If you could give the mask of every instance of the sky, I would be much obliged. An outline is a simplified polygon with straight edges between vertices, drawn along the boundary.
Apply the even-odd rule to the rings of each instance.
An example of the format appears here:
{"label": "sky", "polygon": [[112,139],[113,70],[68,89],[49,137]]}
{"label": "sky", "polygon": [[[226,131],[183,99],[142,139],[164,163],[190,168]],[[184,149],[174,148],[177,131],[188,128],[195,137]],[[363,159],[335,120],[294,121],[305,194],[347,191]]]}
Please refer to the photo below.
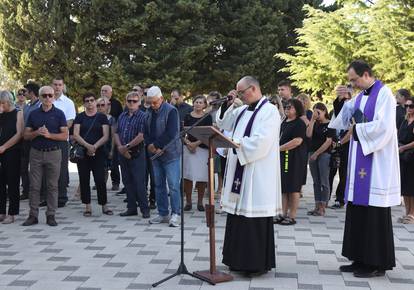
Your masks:
{"label": "sky", "polygon": [[334,3],[336,1],[334,0],[323,0],[323,3],[326,5],[330,5]]}

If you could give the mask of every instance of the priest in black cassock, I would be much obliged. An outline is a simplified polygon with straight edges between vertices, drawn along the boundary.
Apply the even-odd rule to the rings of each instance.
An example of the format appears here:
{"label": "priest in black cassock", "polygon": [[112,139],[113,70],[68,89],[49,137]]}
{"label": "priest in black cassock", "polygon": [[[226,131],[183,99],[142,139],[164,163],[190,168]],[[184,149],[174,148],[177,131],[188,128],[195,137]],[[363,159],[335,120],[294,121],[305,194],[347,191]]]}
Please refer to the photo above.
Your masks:
{"label": "priest in black cassock", "polygon": [[391,270],[395,265],[395,254],[391,213],[391,207],[401,203],[399,157],[396,124],[396,102],[390,89],[375,78],[369,65],[363,61],[353,61],[348,68],[348,78],[353,86],[362,90],[359,94],[344,104],[337,118],[331,121],[329,127],[337,129],[351,129],[352,135],[350,142],[347,179],[345,194],[345,202],[347,203],[342,255],[353,261],[353,264],[340,266],[340,271],[353,273],[355,277],[367,278],[377,276],[384,276],[386,270]]}
{"label": "priest in black cassock", "polygon": [[236,90],[232,90],[229,94],[230,101],[223,104],[217,113],[216,122],[221,129],[231,132],[231,136],[234,142],[240,145],[238,149],[229,150],[227,161],[226,172],[221,203],[223,211],[228,212],[223,250],[223,263],[229,266],[230,270],[243,272],[249,275],[254,274],[262,274],[275,267],[275,245],[274,240],[273,217],[281,212],[281,195],[279,147],[280,116],[277,109],[262,95],[259,83],[254,77],[246,76],[237,83]]}

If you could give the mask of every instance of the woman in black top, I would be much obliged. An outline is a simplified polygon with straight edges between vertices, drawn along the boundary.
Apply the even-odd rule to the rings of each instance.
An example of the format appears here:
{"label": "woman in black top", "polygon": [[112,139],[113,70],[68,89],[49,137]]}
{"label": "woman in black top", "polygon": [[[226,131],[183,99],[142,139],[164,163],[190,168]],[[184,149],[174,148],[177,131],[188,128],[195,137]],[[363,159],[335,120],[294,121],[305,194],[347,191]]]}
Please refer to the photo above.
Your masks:
{"label": "woman in black top", "polygon": [[405,108],[407,112],[405,119],[401,124],[398,131],[399,153],[400,151],[401,192],[404,198],[404,202],[406,210],[406,215],[399,219],[398,221],[406,224],[410,224],[414,223],[414,180],[413,176],[414,170],[414,104],[414,98],[408,98],[405,104]]}
{"label": "woman in black top", "polygon": [[281,174],[283,215],[276,218],[275,222],[284,225],[291,225],[296,224],[296,214],[299,203],[301,187],[302,187],[303,176],[306,169],[307,159],[307,153],[304,141],[306,134],[306,126],[301,117],[303,115],[304,111],[302,104],[299,100],[290,98],[285,109],[286,118],[281,125],[280,142],[280,154]]}
{"label": "woman in black top", "polygon": [[102,213],[109,215],[114,214],[107,206],[107,193],[105,179],[105,169],[106,155],[103,145],[108,141],[109,135],[109,131],[108,120],[106,115],[97,112],[97,108],[96,104],[95,95],[91,93],[87,93],[83,97],[85,112],[78,114],[74,121],[74,139],[86,149],[86,155],[84,159],[80,160],[77,164],[79,177],[81,197],[82,203],[86,204],[84,215],[88,217],[92,215],[91,208],[90,172],[92,171],[97,190],[98,202],[102,207]]}
{"label": "woman in black top", "polygon": [[308,212],[308,215],[323,216],[325,215],[325,210],[330,194],[329,176],[330,170],[330,155],[329,150],[333,139],[336,135],[336,130],[328,128],[329,120],[327,107],[322,103],[316,103],[313,108],[313,115],[306,132],[307,137],[311,139],[309,149],[309,165],[314,184],[313,185],[315,200],[315,209]]}
{"label": "woman in black top", "polygon": [[[19,194],[20,172],[20,166],[15,164],[20,164],[20,143],[22,136],[23,128],[24,124],[22,111],[17,111],[14,104],[12,95],[7,91],[0,91],[0,106],[2,109],[0,115],[0,221],[4,224],[9,224],[14,222],[14,216],[19,214]],[[9,201],[8,215],[6,215],[6,208],[7,198]]]}
{"label": "woman in black top", "polygon": [[[204,207],[202,203],[208,180],[208,147],[192,136],[189,133],[184,140],[184,160],[183,166],[184,190],[186,197],[186,205],[184,208],[185,212],[192,209],[191,195],[192,195],[193,182],[196,182],[196,186],[198,194],[197,210],[204,211]],[[193,111],[184,117],[184,126],[191,126],[194,124],[204,116],[204,111],[207,107],[207,99],[202,95],[198,95],[193,100]],[[212,126],[212,118],[209,114],[198,126]]]}

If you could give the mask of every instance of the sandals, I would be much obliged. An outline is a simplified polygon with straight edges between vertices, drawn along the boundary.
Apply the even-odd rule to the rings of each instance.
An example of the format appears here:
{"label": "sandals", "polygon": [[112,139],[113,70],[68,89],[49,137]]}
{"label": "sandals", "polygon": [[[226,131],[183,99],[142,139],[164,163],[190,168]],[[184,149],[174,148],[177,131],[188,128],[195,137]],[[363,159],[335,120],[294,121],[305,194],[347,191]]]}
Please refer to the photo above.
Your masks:
{"label": "sandals", "polygon": [[317,210],[316,208],[312,210],[307,212],[307,215],[311,216],[315,215],[316,212],[318,212],[318,208]]}
{"label": "sandals", "polygon": [[102,208],[102,213],[106,215],[111,215],[109,216],[113,215],[113,211],[107,208],[105,209],[106,208]]}
{"label": "sandals", "polygon": [[83,212],[83,216],[86,217],[91,217],[92,216],[92,212],[90,210],[86,210]]}
{"label": "sandals", "polygon": [[276,224],[281,224],[281,222],[285,220],[286,217],[281,214],[279,214],[279,215],[273,218],[273,223]]}
{"label": "sandals", "polygon": [[287,225],[292,225],[296,224],[296,220],[292,218],[288,217],[285,217],[283,221],[280,222],[280,225],[289,226]]}
{"label": "sandals", "polygon": [[414,224],[414,216],[410,215],[406,215],[408,216],[405,216],[402,222],[404,224]]}
{"label": "sandals", "polygon": [[184,208],[184,211],[188,211],[192,210],[192,204],[186,204]]}

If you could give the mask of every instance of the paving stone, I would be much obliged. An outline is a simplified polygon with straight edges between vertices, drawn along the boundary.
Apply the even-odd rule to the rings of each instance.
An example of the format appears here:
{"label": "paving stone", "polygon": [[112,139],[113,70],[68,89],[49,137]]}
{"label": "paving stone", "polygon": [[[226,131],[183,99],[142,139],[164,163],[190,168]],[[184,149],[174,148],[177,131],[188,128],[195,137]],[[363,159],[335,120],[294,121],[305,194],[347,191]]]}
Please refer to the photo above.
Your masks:
{"label": "paving stone", "polygon": [[29,287],[36,283],[36,281],[30,280],[16,280],[11,283],[7,285],[9,286],[20,286]]}
{"label": "paving stone", "polygon": [[83,282],[87,281],[90,277],[84,276],[70,276],[66,277],[63,281],[78,282]]}

